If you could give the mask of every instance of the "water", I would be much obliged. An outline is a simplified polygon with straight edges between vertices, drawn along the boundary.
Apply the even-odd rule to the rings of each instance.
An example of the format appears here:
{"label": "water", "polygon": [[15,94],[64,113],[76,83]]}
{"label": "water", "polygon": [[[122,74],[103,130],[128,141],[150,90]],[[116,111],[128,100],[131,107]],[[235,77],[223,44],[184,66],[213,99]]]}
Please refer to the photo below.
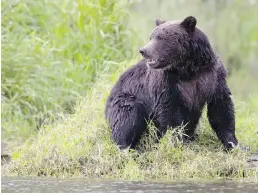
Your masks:
{"label": "water", "polygon": [[128,193],[160,193],[167,192],[171,193],[188,192],[196,192],[211,193],[215,192],[224,193],[258,193],[258,184],[246,184],[223,182],[210,184],[172,183],[162,183],[140,182],[133,182],[111,181],[100,180],[78,179],[68,179],[64,180],[40,178],[18,178],[2,177],[2,193],[37,193],[41,192],[48,193],[46,192],[63,193],[70,193],[85,192],[102,193],[100,192],[109,193],[121,192]]}

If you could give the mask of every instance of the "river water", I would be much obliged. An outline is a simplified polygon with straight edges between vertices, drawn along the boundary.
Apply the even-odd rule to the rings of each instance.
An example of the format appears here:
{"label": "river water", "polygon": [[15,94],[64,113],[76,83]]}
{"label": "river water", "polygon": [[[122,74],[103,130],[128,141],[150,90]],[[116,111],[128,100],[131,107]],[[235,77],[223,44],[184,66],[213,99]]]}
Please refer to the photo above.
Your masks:
{"label": "river water", "polygon": [[76,179],[58,179],[36,178],[22,178],[2,177],[1,192],[4,193],[38,193],[42,192],[67,193],[88,192],[99,193],[113,193],[117,192],[132,193],[134,192],[139,193],[160,193],[167,192],[171,193],[188,192],[200,192],[207,193],[211,192],[228,193],[258,193],[258,184],[245,184],[228,182],[210,183],[204,183],[206,184],[198,183],[199,184],[191,183],[164,183],[142,182],[109,181],[103,180]]}

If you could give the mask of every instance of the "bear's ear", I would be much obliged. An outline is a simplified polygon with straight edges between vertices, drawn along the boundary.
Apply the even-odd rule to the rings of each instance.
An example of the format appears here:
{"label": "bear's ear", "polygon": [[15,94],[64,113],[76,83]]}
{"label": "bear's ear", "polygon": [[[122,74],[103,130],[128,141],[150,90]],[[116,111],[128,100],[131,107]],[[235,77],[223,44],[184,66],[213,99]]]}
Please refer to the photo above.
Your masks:
{"label": "bear's ear", "polygon": [[190,33],[194,32],[197,22],[196,18],[192,16],[188,16],[190,17],[186,17],[181,23],[181,27],[182,25],[186,30],[189,34]]}
{"label": "bear's ear", "polygon": [[156,25],[157,26],[158,26],[166,22],[167,21],[163,21],[159,19],[158,19],[155,21]]}

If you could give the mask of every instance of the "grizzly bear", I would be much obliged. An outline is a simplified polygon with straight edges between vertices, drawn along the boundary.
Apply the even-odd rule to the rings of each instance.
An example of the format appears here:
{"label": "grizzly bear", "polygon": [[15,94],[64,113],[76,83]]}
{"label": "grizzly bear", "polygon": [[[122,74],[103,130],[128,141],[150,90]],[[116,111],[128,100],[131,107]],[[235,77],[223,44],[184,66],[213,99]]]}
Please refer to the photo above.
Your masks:
{"label": "grizzly bear", "polygon": [[168,128],[174,128],[185,124],[184,132],[188,139],[192,139],[195,134],[195,130],[202,113],[203,108],[207,103],[207,114],[210,125],[226,149],[229,150],[238,145],[238,141],[235,135],[235,124],[234,107],[231,98],[231,93],[226,82],[226,71],[222,63],[213,50],[206,35],[196,25],[197,21],[194,17],[190,16],[181,21],[164,21],[156,20],[156,27],[153,31],[150,37],[150,41],[142,48],[139,51],[143,57],[143,59],[126,71],[119,79],[113,88],[110,95],[107,100],[105,111],[105,116],[112,130],[112,139],[121,149],[130,148],[134,149],[139,141],[142,135],[146,130],[148,120],[152,120],[156,127],[159,139],[165,134]]}

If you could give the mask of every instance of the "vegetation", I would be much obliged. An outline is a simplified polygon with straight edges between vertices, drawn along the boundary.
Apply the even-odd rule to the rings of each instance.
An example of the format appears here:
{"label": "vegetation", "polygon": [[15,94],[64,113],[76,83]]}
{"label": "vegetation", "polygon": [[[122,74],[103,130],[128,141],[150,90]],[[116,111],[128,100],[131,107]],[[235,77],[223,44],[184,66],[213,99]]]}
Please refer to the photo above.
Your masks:
{"label": "vegetation", "polygon": [[[258,153],[258,98],[257,77],[258,73],[257,64],[258,35],[257,20],[255,15],[258,5],[241,0],[227,2],[221,1],[206,1],[196,0],[172,1],[168,0],[156,1],[135,1],[135,3],[127,3],[113,0],[77,1],[68,0],[62,1],[40,1],[20,0],[20,1],[2,1],[2,50],[3,54],[2,65],[2,126],[4,133],[4,138],[12,141],[18,137],[22,139],[30,135],[37,125],[43,123],[36,135],[32,135],[23,146],[12,154],[13,162],[5,166],[2,171],[6,175],[28,175],[66,177],[99,177],[134,180],[188,180],[229,178],[234,180],[257,181],[258,177],[258,167],[250,167],[247,161],[252,153]],[[168,19],[180,19],[188,15],[195,15],[198,20],[198,24],[209,36],[213,45],[230,71],[229,83],[232,88],[236,111],[236,127],[237,137],[244,146],[250,146],[250,153],[235,150],[231,153],[224,152],[219,141],[212,131],[204,114],[198,128],[199,137],[197,141],[184,145],[179,139],[182,128],[167,133],[160,143],[153,143],[155,136],[155,129],[150,122],[149,127],[151,135],[146,135],[142,140],[139,146],[139,151],[119,151],[110,139],[110,132],[103,115],[105,102],[111,88],[122,73],[139,59],[138,48],[146,42],[153,26],[155,18]],[[130,9],[129,13],[125,7],[126,4]],[[47,120],[43,117],[52,117]]]}
{"label": "vegetation", "polygon": [[2,5],[2,121],[3,141],[15,141],[29,137],[45,119],[54,115],[59,112],[65,112],[72,113],[74,110],[74,105],[79,97],[84,96],[91,84],[94,80],[97,73],[108,67],[110,71],[114,70],[113,65],[114,61],[120,61],[131,55],[130,49],[130,45],[127,40],[130,34],[127,33],[123,24],[126,12],[122,4],[114,0],[87,1],[59,0],[47,0],[43,1],[39,0],[3,0]]}

